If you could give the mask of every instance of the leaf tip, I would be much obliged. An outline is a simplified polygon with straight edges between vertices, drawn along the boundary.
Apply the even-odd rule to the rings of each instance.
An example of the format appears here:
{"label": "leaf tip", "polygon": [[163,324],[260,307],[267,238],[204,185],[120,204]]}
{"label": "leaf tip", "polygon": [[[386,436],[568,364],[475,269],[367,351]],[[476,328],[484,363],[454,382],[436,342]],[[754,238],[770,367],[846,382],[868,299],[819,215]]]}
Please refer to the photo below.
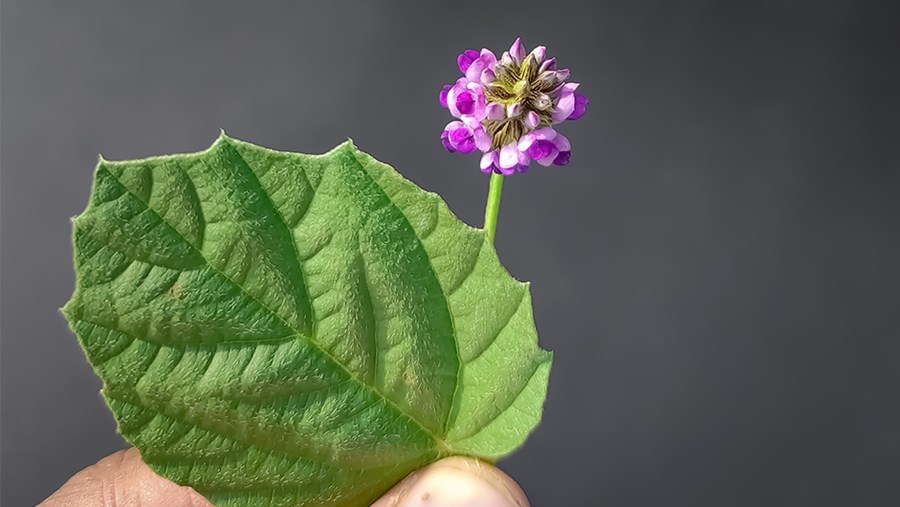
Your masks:
{"label": "leaf tip", "polygon": [[73,308],[75,304],[75,296],[73,293],[73,297],[66,302],[62,307],[58,308],[58,312],[68,321],[66,322],[71,322],[73,315]]}
{"label": "leaf tip", "polygon": [[213,144],[213,147],[217,145],[227,143],[233,139],[227,135],[226,131],[220,127],[219,134]]}

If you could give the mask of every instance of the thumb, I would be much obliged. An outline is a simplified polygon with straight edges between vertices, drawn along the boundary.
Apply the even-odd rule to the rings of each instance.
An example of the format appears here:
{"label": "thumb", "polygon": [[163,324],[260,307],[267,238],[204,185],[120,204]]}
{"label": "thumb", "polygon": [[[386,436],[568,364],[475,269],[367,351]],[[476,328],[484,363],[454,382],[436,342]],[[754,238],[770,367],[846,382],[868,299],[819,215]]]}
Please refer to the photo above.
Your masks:
{"label": "thumb", "polygon": [[137,450],[133,448],[115,453],[76,474],[59,489],[37,507],[173,507],[211,507],[213,506],[192,488],[180,486],[154,473],[141,459]]}
{"label": "thumb", "polygon": [[523,491],[512,479],[497,468],[475,458],[451,457],[437,462],[411,474],[371,506],[374,507],[529,507],[529,503]]}

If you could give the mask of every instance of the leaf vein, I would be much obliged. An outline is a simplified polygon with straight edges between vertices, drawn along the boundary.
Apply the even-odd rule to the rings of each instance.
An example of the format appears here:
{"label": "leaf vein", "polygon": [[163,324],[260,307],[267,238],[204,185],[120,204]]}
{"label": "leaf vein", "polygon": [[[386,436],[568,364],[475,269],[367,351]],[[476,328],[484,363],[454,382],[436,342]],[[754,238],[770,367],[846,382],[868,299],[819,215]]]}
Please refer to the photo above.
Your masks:
{"label": "leaf vein", "polygon": [[[379,395],[385,402],[389,406],[403,414],[407,420],[437,443],[442,441],[411,415],[403,410],[375,386],[367,384],[360,379],[330,353],[319,345],[316,341],[295,329],[288,321],[257,298],[244,287],[233,280],[224,273],[211,264],[205,255],[187,242],[196,252],[209,268],[234,285],[244,294],[298,335],[306,338],[308,342],[341,370],[346,375],[355,380],[358,385]],[[180,237],[185,240],[167,221],[138,196],[122,183],[116,175],[104,166],[101,166],[119,185],[123,190],[131,195],[154,213]],[[354,160],[362,167],[354,154]]]}

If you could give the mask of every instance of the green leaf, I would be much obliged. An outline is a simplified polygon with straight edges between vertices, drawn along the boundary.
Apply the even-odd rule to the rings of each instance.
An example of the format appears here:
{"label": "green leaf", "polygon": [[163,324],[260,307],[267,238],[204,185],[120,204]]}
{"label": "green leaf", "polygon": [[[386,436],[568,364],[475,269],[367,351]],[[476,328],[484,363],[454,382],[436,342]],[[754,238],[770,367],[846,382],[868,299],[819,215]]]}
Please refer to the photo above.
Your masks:
{"label": "green leaf", "polygon": [[515,450],[539,421],[552,355],[537,346],[529,288],[506,273],[484,233],[460,222],[437,195],[426,192],[347,142],[322,156],[273,151],[223,136],[201,153],[98,164],[90,205],[73,222],[77,289],[63,311],[103,384],[103,394],[123,434],[157,473],[195,489],[221,506],[367,505],[410,471],[450,454],[470,455],[493,461]]}

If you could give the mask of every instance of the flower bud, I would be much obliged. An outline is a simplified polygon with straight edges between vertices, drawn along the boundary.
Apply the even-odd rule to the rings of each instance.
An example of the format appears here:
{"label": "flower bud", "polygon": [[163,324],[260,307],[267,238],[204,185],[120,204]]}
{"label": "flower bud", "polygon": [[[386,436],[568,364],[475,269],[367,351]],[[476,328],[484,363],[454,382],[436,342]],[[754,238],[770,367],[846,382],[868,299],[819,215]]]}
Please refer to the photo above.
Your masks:
{"label": "flower bud", "polygon": [[533,106],[537,109],[543,111],[547,111],[552,107],[553,103],[552,99],[546,94],[542,93],[536,98],[532,101]]}
{"label": "flower bud", "polygon": [[539,72],[542,72],[550,70],[554,70],[556,67],[556,59],[554,58],[550,58],[542,63],[539,69]]}
{"label": "flower bud", "polygon": [[510,56],[514,59],[517,64],[522,64],[526,55],[524,46],[521,42],[521,38],[517,38],[510,48],[509,52]]}
{"label": "flower bud", "polygon": [[480,81],[484,86],[488,86],[496,80],[496,76],[493,70],[489,69],[485,69],[480,76]]}
{"label": "flower bud", "polygon": [[497,103],[491,103],[486,106],[486,119],[497,121],[502,120],[506,117],[504,108],[501,104]]}

